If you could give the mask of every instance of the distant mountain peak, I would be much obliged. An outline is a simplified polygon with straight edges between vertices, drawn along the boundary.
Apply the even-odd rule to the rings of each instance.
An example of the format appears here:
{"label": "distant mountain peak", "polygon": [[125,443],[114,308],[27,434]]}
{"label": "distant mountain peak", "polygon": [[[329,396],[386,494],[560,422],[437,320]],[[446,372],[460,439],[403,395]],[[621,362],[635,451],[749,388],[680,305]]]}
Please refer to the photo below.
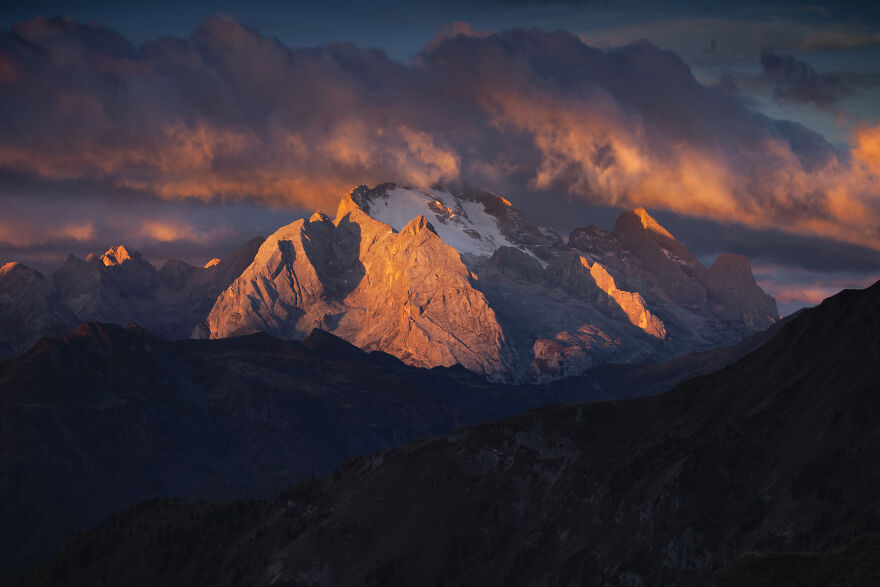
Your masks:
{"label": "distant mountain peak", "polygon": [[55,337],[70,332],[81,322],[97,322],[123,324],[133,320],[164,338],[183,338],[191,335],[194,328],[204,320],[217,297],[252,261],[263,239],[255,237],[236,251],[230,253],[224,261],[214,260],[206,268],[193,266],[179,259],[169,259],[158,271],[138,252],[134,252],[123,245],[114,246],[99,256],[92,253],[84,260],[73,255],[68,256],[61,267],[45,276],[20,264],[7,265],[0,275],[0,360],[23,351],[45,336]]}
{"label": "distant mountain peak", "polygon": [[738,278],[744,282],[751,283],[755,283],[751,269],[751,265],[748,259],[742,255],[731,253],[722,253],[716,259],[709,268],[714,273],[727,275]]}
{"label": "distant mountain peak", "polygon": [[[343,196],[337,208],[336,217],[336,223],[347,214],[355,210],[362,212],[364,211],[361,205],[354,198],[357,192],[362,188],[366,188],[366,186],[359,186],[350,193]],[[316,212],[310,219],[310,222],[321,221],[327,216]]]}
{"label": "distant mountain peak", "polygon": [[122,244],[109,248],[100,258],[105,266],[113,266],[120,265],[125,262],[132,259],[132,255]]}
{"label": "distant mountain peak", "polygon": [[655,232],[670,239],[675,240],[674,236],[661,225],[648,213],[646,209],[642,207],[639,207],[633,210],[633,213],[637,215],[641,221],[642,226],[647,230]]}
{"label": "distant mountain peak", "polygon": [[216,266],[220,264],[221,260],[220,258],[213,258],[204,265],[204,268],[211,268]]}
{"label": "distant mountain peak", "polygon": [[328,215],[321,211],[317,211],[313,213],[308,222],[316,222],[318,221],[323,222],[332,222]]}
{"label": "distant mountain peak", "polygon": [[17,261],[11,261],[4,264],[0,269],[0,275],[10,274],[14,271],[30,270],[30,268]]}
{"label": "distant mountain peak", "polygon": [[446,243],[461,253],[489,259],[500,247],[514,247],[542,261],[549,250],[559,248],[563,242],[553,231],[533,224],[505,198],[462,182],[450,182],[426,189],[406,187],[391,183],[379,184],[373,188],[363,185],[356,187],[340,204],[341,212],[355,206],[368,215],[400,232],[413,219],[420,215],[424,216],[436,234]]}
{"label": "distant mountain peak", "polygon": [[423,230],[426,229],[435,234],[437,234],[435,229],[431,223],[427,219],[424,215],[418,215],[409,222],[400,232],[403,233],[416,235]]}

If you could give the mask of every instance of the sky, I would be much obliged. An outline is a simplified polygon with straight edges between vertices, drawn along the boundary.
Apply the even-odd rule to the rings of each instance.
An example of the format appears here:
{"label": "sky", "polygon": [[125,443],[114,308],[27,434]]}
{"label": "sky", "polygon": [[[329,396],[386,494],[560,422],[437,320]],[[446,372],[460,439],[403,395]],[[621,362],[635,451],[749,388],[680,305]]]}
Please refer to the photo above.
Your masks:
{"label": "sky", "polygon": [[592,224],[609,229],[620,211],[642,205],[707,264],[723,251],[747,255],[760,285],[777,298],[783,315],[849,287],[863,287],[880,278],[880,4],[865,2],[677,2],[520,0],[325,2],[12,2],[0,0],[0,263],[13,259],[49,272],[69,254],[84,256],[123,242],[157,264],[175,256],[195,264],[226,255],[255,235],[263,235],[318,208],[332,214],[341,196],[355,185],[390,181],[417,186],[458,178],[503,195],[536,220],[565,235],[574,227]]}

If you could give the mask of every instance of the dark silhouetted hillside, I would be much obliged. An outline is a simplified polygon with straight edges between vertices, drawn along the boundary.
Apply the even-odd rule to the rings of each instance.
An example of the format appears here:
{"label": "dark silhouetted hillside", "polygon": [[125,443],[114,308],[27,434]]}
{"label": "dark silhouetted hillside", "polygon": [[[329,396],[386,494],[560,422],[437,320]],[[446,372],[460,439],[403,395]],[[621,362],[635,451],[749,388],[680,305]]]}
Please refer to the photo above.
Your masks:
{"label": "dark silhouetted hillside", "polygon": [[[688,381],[669,393],[647,398],[549,407],[350,461],[326,478],[296,485],[273,502],[214,503],[159,500],[128,509],[76,540],[54,561],[22,584],[90,584],[483,585],[705,585],[732,561],[739,560],[729,571],[759,584],[760,566],[737,557],[750,552],[826,552],[843,547],[857,537],[880,530],[880,282],[865,290],[843,292],[792,320],[758,350],[718,372]],[[816,558],[823,566],[840,554]]]}

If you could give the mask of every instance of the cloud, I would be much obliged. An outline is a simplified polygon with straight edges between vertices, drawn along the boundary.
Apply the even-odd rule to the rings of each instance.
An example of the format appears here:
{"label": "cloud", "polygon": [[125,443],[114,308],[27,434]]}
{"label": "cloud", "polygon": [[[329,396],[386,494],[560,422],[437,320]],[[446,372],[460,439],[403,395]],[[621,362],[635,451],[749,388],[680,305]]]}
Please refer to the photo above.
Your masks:
{"label": "cloud", "polygon": [[455,21],[450,24],[442,28],[431,42],[426,46],[430,49],[434,49],[439,44],[444,41],[456,38],[460,36],[471,37],[488,37],[492,33],[475,29],[470,23],[461,21]]}
{"label": "cloud", "polygon": [[873,171],[873,176],[875,180],[880,174],[880,119],[877,126],[873,126],[863,125],[856,129],[855,134],[855,147],[852,153],[853,157],[858,164],[862,165],[867,172]]}
{"label": "cloud", "polygon": [[867,272],[842,272],[834,276],[830,276],[785,266],[773,265],[757,265],[752,267],[756,278],[762,289],[775,298],[783,316],[798,309],[818,304],[827,298],[836,294],[843,289],[861,289],[869,286],[877,281],[880,274]]}
{"label": "cloud", "polygon": [[[398,63],[379,50],[364,50],[345,43],[316,48],[292,48],[223,16],[201,24],[189,38],[161,38],[136,47],[108,28],[64,19],[37,19],[14,27],[0,38],[0,77],[0,173],[47,183],[75,182],[113,201],[133,197],[169,202],[253,202],[263,205],[333,211],[341,194],[355,184],[394,181],[421,186],[457,177],[519,196],[517,203],[527,210],[552,210],[567,198],[612,207],[644,206],[717,221],[826,237],[880,249],[880,207],[877,196],[876,127],[859,128],[852,152],[838,150],[805,126],[763,117],[724,89],[700,84],[680,57],[644,41],[606,50],[594,48],[569,33],[518,29],[490,35],[460,26],[432,41],[412,62]],[[147,230],[142,221],[132,232],[159,241],[184,234],[163,223]]]}
{"label": "cloud", "polygon": [[803,36],[797,46],[798,49],[807,50],[846,50],[880,46],[880,33],[848,30],[833,30],[812,30]]}
{"label": "cloud", "polygon": [[141,229],[139,233],[133,232],[129,234],[138,234],[142,237],[161,243],[182,242],[187,242],[205,244],[214,243],[230,236],[235,232],[230,226],[217,226],[201,228],[189,223],[174,219],[154,219],[141,220]]}
{"label": "cloud", "polygon": [[763,50],[760,57],[764,73],[774,85],[774,97],[779,100],[800,103],[811,103],[821,107],[826,107],[854,94],[854,89],[844,82],[840,76],[835,74],[820,74],[807,62],[789,55],[779,54],[769,50]]}
{"label": "cloud", "polygon": [[95,234],[95,225],[88,221],[73,223],[48,224],[34,220],[23,222],[19,219],[0,219],[0,245],[9,245],[17,247],[28,247],[49,242],[85,242],[93,238]]}
{"label": "cloud", "polygon": [[112,246],[123,244],[131,250],[141,251],[147,258],[159,264],[168,258],[176,257],[200,266],[213,257],[222,257],[235,250],[248,240],[259,235],[266,236],[281,226],[305,215],[306,211],[274,210],[257,204],[241,203],[219,205],[193,200],[181,202],[159,202],[138,198],[107,199],[76,191],[76,186],[66,185],[63,194],[42,194],[39,198],[6,195],[3,199],[3,214],[0,218],[0,264],[10,260],[17,260],[46,272],[56,269],[70,253],[83,258],[90,253],[101,254]]}
{"label": "cloud", "polygon": [[768,47],[777,52],[822,52],[864,49],[880,46],[880,34],[871,30],[860,30],[849,22],[829,22],[825,20],[798,20],[787,17],[769,18],[765,15],[759,19],[713,17],[672,19],[629,24],[583,32],[582,37],[585,42],[599,46],[621,46],[639,39],[648,39],[665,48],[674,50],[691,63],[710,66],[751,63],[760,52]]}

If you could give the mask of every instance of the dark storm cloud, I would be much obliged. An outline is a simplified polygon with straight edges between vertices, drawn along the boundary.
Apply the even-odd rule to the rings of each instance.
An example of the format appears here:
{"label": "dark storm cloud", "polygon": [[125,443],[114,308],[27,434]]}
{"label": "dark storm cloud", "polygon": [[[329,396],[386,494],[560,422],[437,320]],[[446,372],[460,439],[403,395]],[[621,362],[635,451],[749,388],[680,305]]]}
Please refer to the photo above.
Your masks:
{"label": "dark storm cloud", "polygon": [[823,108],[836,103],[842,99],[853,95],[854,91],[838,74],[820,74],[807,62],[789,55],[779,54],[769,50],[763,50],[760,59],[765,74],[774,84],[774,96],[780,100],[802,103],[812,103]]}
{"label": "dark storm cloud", "polygon": [[772,229],[755,230],[744,226],[708,220],[696,222],[689,218],[659,211],[656,215],[658,221],[680,240],[697,256],[710,259],[722,252],[742,254],[758,264],[786,266],[801,272],[869,272],[880,277],[880,256],[873,248],[826,238],[794,234]]}
{"label": "dark storm cloud", "polygon": [[[354,184],[389,180],[424,186],[447,178],[463,178],[501,192],[517,194],[517,203],[550,224],[569,220],[552,214],[566,198],[614,208],[639,205],[722,222],[831,237],[880,249],[880,209],[875,196],[880,130],[861,128],[851,152],[841,153],[805,126],[760,116],[722,88],[700,85],[679,57],[644,41],[609,50],[595,49],[569,33],[515,30],[485,35],[463,26],[432,42],[411,63],[394,62],[384,52],[342,43],[315,48],[292,48],[223,16],[207,20],[187,38],[160,38],[135,47],[108,28],[64,19],[38,19],[13,27],[0,41],[0,169],[33,182],[59,185],[69,181],[114,203],[135,198],[159,201],[243,202],[332,212],[341,194]],[[174,224],[139,210],[139,233],[160,242],[197,225],[192,218]],[[38,245],[38,230],[21,230],[14,220],[0,221],[0,241],[26,248],[28,237]],[[90,238],[87,223],[53,224],[53,230],[75,240]],[[29,197],[40,198],[40,189],[29,189]]]}
{"label": "dark storm cloud", "polygon": [[663,47],[674,50],[691,63],[707,67],[750,64],[763,49],[772,47],[774,51],[795,54],[806,52],[826,54],[869,50],[880,46],[880,36],[875,23],[873,27],[864,22],[854,25],[852,16],[837,15],[839,19],[827,18],[793,18],[786,16],[765,14],[750,18],[676,16],[672,10],[669,17],[658,14],[658,18],[587,30],[583,36],[588,42],[602,46],[616,46],[641,38],[647,38]]}

